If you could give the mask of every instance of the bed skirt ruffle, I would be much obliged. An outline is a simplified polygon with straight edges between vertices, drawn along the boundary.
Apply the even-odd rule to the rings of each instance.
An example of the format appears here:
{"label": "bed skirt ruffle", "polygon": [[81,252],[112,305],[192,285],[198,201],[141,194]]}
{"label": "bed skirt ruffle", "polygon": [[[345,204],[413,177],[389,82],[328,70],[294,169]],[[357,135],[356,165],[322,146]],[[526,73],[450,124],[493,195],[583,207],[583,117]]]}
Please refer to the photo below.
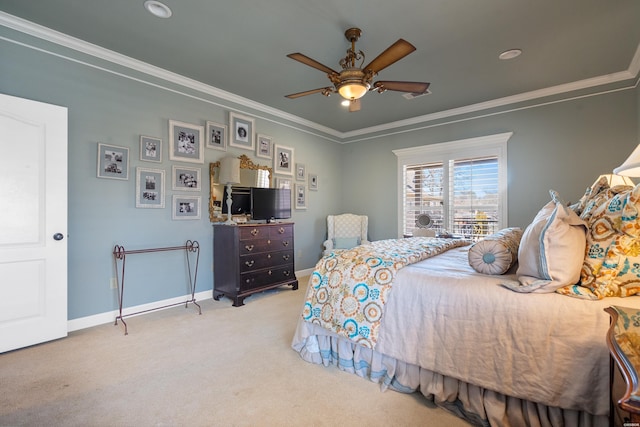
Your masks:
{"label": "bed skirt ruffle", "polygon": [[426,398],[440,407],[477,426],[498,426],[502,427],[539,426],[604,427],[609,425],[608,416],[597,416],[584,412],[549,406],[505,395],[445,376],[421,367],[403,362],[342,338],[314,324],[300,321],[291,345],[305,361],[326,366],[335,365],[340,369],[380,384],[382,391],[389,389],[405,393],[421,392]]}

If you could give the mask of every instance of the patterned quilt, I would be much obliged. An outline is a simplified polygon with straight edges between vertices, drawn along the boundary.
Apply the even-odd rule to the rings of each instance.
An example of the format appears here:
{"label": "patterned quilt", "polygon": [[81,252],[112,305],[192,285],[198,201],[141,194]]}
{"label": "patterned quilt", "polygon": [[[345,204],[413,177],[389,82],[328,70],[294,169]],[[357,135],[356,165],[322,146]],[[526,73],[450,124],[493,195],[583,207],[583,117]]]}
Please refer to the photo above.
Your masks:
{"label": "patterned quilt", "polygon": [[468,241],[456,239],[424,238],[408,238],[383,240],[377,241],[348,250],[336,250],[320,260],[310,278],[310,282],[302,315],[305,321],[317,324],[359,344],[371,348],[375,348],[379,329],[384,312],[384,306],[389,297],[396,272],[405,266],[439,254],[453,248],[469,245]]}

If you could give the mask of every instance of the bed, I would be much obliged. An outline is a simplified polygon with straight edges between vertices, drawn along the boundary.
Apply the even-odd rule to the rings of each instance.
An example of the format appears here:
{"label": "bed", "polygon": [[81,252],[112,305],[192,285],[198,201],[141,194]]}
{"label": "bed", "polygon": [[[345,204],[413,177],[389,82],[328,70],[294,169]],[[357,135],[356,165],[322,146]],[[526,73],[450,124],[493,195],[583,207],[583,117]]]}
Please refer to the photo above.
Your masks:
{"label": "bed", "polygon": [[[305,303],[291,345],[305,361],[338,368],[379,383],[382,389],[410,393],[418,391],[437,404],[476,425],[507,426],[609,426],[610,398],[610,359],[605,339],[610,321],[604,309],[613,305],[640,309],[640,298],[634,297],[640,285],[639,253],[622,248],[621,237],[637,248],[640,241],[633,231],[609,234],[608,241],[601,237],[603,216],[616,198],[618,220],[609,221],[615,229],[639,218],[627,209],[636,207],[640,187],[620,188],[602,187],[587,192],[581,201],[568,209],[553,192],[550,204],[544,207],[520,236],[513,259],[504,264],[502,274],[479,272],[470,255],[478,252],[479,242],[472,245],[451,240],[419,237],[378,242],[345,251],[337,251],[320,259],[310,279]],[[372,254],[385,262],[388,267],[385,290],[372,292],[374,279],[359,277],[362,267],[349,266],[340,274],[335,274],[338,265],[358,259],[371,263]],[[617,256],[613,249],[599,252],[601,267],[595,268],[597,260],[584,260],[606,244],[628,254],[624,260],[618,256],[616,266],[608,256]],[[537,251],[539,278],[521,264],[528,257],[526,250]],[[366,299],[371,293],[384,300],[383,310],[372,309]],[[327,294],[322,288],[333,288],[336,292]],[[589,283],[589,274],[599,276]],[[616,278],[610,272],[618,268]]]}

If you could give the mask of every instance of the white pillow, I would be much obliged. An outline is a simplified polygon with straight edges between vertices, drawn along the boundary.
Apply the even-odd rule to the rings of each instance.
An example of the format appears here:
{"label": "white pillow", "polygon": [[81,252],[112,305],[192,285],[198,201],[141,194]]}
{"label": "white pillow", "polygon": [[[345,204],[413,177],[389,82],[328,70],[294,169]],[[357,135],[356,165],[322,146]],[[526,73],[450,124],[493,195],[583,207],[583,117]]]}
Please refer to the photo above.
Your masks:
{"label": "white pillow", "polygon": [[580,279],[580,273],[585,254],[586,242],[586,223],[572,210],[563,204],[556,192],[551,189],[550,193],[552,200],[540,210],[530,225],[525,229],[520,244],[518,255],[517,283],[506,283],[505,286],[515,291],[524,292],[550,293],[563,286],[576,284]]}

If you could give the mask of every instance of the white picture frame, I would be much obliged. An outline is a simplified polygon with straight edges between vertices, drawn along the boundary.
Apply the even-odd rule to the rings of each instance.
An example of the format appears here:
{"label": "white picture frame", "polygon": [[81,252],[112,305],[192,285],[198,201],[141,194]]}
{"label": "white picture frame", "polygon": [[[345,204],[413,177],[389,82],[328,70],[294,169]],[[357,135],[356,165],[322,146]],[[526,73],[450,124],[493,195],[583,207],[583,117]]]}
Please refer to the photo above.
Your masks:
{"label": "white picture frame", "polygon": [[210,121],[206,121],[206,147],[208,148],[215,149],[221,151],[227,151],[228,130],[228,126],[223,124],[217,123]]}
{"label": "white picture frame", "polygon": [[317,174],[308,174],[308,187],[310,191],[318,191],[318,178]]}
{"label": "white picture frame", "polygon": [[256,153],[256,157],[263,158],[271,160],[273,157],[273,139],[269,136],[261,134],[257,134]]}
{"label": "white picture frame", "polygon": [[296,163],[295,166],[295,172],[296,180],[305,181],[306,179],[306,168],[305,164],[301,163]]}
{"label": "white picture frame", "polygon": [[169,160],[204,164],[204,126],[196,125],[169,119]]}
{"label": "white picture frame", "polygon": [[296,183],[295,186],[295,192],[294,196],[295,204],[295,210],[307,210],[307,205],[306,188],[304,184],[300,184]]}
{"label": "white picture frame", "polygon": [[201,217],[201,196],[181,195],[174,194],[172,197],[172,220],[199,220]]}
{"label": "white picture frame", "polygon": [[202,187],[201,174],[201,169],[199,168],[180,166],[172,165],[172,189],[182,191],[201,191]]}
{"label": "white picture frame", "polygon": [[97,177],[101,178],[123,180],[128,180],[129,164],[129,148],[113,145],[101,143],[98,143],[97,150]]}
{"label": "white picture frame", "polygon": [[136,170],[136,208],[165,208],[165,171],[161,169],[156,169],[137,167]]}
{"label": "white picture frame", "polygon": [[142,161],[160,163],[162,162],[162,139],[144,135],[140,135],[140,160]]}
{"label": "white picture frame", "polygon": [[253,118],[232,112],[229,112],[229,129],[230,133],[229,142],[229,146],[253,151],[255,148],[254,138],[255,128],[255,121]]}
{"label": "white picture frame", "polygon": [[273,165],[273,169],[275,174],[279,174],[293,176],[294,160],[294,149],[290,147],[275,144],[274,147]]}

